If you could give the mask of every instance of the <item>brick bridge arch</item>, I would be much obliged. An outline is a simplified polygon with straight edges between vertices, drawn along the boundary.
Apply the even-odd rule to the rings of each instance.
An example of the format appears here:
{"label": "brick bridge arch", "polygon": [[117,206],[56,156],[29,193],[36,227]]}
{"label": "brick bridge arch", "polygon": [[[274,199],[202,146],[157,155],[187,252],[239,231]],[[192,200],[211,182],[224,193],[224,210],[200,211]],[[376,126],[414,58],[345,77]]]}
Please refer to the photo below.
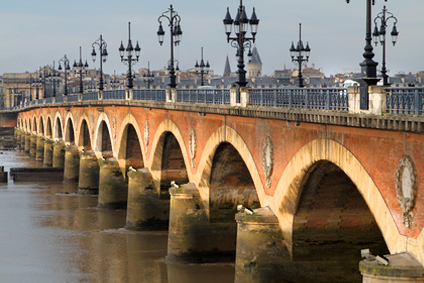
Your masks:
{"label": "brick bridge arch", "polygon": [[379,227],[387,246],[391,253],[395,253],[405,251],[407,238],[399,233],[392,214],[380,192],[372,179],[360,162],[348,149],[336,141],[329,139],[317,139],[310,142],[304,146],[295,154],[286,167],[277,185],[276,191],[272,201],[269,204],[279,219],[284,238],[290,245],[293,240],[294,217],[302,193],[303,183],[308,172],[317,162],[326,161],[333,163],[345,173],[356,186],[360,194],[361,194]]}

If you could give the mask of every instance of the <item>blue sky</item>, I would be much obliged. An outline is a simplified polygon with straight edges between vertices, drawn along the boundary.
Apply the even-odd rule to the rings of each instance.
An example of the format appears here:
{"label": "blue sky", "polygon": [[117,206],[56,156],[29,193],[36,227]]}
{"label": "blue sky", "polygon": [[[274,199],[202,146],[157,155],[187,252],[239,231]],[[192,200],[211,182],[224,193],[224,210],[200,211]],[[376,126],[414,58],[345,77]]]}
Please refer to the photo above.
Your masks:
{"label": "blue sky", "polygon": [[[118,48],[122,39],[126,45],[128,38],[127,23],[131,21],[131,36],[134,41],[138,40],[142,50],[140,61],[134,68],[146,67],[149,60],[152,69],[163,69],[170,57],[168,29],[163,46],[159,46],[156,33],[158,27],[157,18],[171,5],[170,1],[157,0],[153,1],[137,0],[118,1],[104,0],[74,0],[70,1],[56,0],[22,0],[10,1],[0,0],[2,2],[0,13],[0,73],[34,71],[40,67],[58,61],[65,54],[73,61],[79,58],[79,46],[83,47],[83,60],[87,59],[91,68],[99,68],[99,62],[93,63],[90,56],[92,43],[102,34],[108,45],[109,59],[104,65],[105,73],[125,73],[127,67],[120,62]],[[243,0],[249,17],[254,6],[260,21],[256,44],[263,63],[263,74],[272,74],[274,70],[295,67],[290,58],[289,49],[292,41],[298,41],[298,25],[302,22],[302,39],[309,42],[311,49],[310,64],[314,63],[316,67],[322,67],[326,75],[341,72],[359,71],[359,64],[363,59],[362,55],[365,42],[365,0],[351,0],[349,5],[345,0],[263,0],[257,1]],[[204,46],[204,56],[216,74],[222,74],[226,56],[229,55],[232,71],[236,69],[235,50],[227,43],[222,22],[228,5],[234,18],[239,0],[223,1],[175,0],[171,3],[182,18],[183,39],[175,54],[182,70],[191,68],[200,57],[200,49]],[[398,19],[399,40],[395,47],[387,44],[387,67],[391,75],[401,71],[414,73],[424,69],[424,0],[376,0],[376,4],[373,8],[373,18],[385,5]],[[381,45],[374,47],[375,61],[381,62]],[[387,28],[390,33],[392,24]]]}

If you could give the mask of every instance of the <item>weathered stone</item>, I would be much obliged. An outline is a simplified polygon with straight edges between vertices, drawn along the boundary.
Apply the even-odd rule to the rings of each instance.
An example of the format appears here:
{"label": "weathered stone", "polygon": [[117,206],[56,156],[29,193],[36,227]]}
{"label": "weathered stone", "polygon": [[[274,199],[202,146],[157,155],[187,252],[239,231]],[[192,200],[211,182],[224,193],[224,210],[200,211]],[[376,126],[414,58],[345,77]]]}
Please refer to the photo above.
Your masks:
{"label": "weathered stone", "polygon": [[127,209],[126,228],[134,230],[164,230],[168,229],[170,200],[165,199],[161,199],[157,191],[154,187],[151,172],[146,168],[135,170],[129,170],[128,174],[128,202]]}
{"label": "weathered stone", "polygon": [[116,209],[120,209],[125,208],[127,204],[128,188],[127,184],[126,184],[119,164],[115,158],[111,158],[107,159],[101,158],[100,161],[99,193],[98,200],[98,207],[101,208]]}
{"label": "weathered stone", "polygon": [[43,162],[43,166],[47,167],[51,167],[53,164],[53,141],[47,139],[44,143],[44,149]]}
{"label": "weathered stone", "polygon": [[79,173],[78,190],[78,194],[98,194],[99,186],[99,173],[100,169],[98,160],[93,150],[88,151],[84,151],[80,152],[80,162]]}
{"label": "weathered stone", "polygon": [[44,147],[45,139],[42,137],[37,137],[36,140],[36,141],[35,160],[42,161],[44,157]]}
{"label": "weathered stone", "polygon": [[30,140],[29,153],[30,157],[34,157],[35,159],[36,154],[36,150],[37,136],[33,134],[31,135],[30,136]]}
{"label": "weathered stone", "polygon": [[284,264],[290,258],[288,250],[283,244],[283,239],[278,219],[268,207],[255,209],[253,214],[249,215],[243,212],[236,215],[236,220],[238,225],[237,236],[236,262],[235,273],[235,282],[247,283],[252,282],[279,282],[279,278],[284,274]]}
{"label": "weathered stone", "polygon": [[387,255],[383,256],[389,260],[388,266],[377,263],[379,262],[376,259],[372,260],[362,260],[359,265],[359,268],[363,277],[363,282],[372,283],[398,282],[411,283],[419,283],[424,281],[424,266],[419,262],[409,253],[398,253],[400,254]]}
{"label": "weathered stone", "polygon": [[64,167],[65,155],[65,147],[64,143],[60,142],[53,144],[53,150],[52,167],[59,167],[63,168]]}
{"label": "weathered stone", "polygon": [[208,262],[234,262],[235,254],[236,227],[235,223],[210,223],[202,202],[200,198],[198,189],[194,183],[189,183],[177,188],[170,188],[171,199],[169,228],[167,260],[174,261],[199,263]]}
{"label": "weathered stone", "polygon": [[65,152],[64,173],[64,182],[78,182],[79,178],[79,170],[80,158],[79,154],[78,147],[74,145],[70,146],[67,146]]}

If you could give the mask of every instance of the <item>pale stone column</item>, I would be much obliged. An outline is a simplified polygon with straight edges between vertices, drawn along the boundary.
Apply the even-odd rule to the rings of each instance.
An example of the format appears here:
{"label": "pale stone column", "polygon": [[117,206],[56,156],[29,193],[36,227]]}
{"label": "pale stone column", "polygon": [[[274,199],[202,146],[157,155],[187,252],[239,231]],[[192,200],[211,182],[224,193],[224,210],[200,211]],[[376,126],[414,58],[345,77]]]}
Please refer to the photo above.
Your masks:
{"label": "pale stone column", "polygon": [[43,166],[48,167],[52,167],[53,163],[53,146],[54,142],[52,140],[46,139],[44,143],[43,164]]}
{"label": "pale stone column", "polygon": [[246,210],[237,214],[236,219],[238,225],[237,236],[237,242],[235,268],[235,282],[245,283],[264,282],[272,282],[276,278],[280,278],[284,275],[285,263],[290,256],[288,250],[282,245],[283,241],[282,233],[279,224],[278,219],[268,207],[253,210],[253,213],[246,213],[246,211],[251,212],[250,210]]}
{"label": "pale stone column", "polygon": [[159,195],[153,185],[153,180],[150,171],[146,168],[136,170],[131,168],[128,172],[128,202],[127,209],[126,226],[125,228],[133,230],[168,230],[169,214],[169,209],[170,203],[169,199],[160,199]]}
{"label": "pale stone column", "polygon": [[42,161],[44,157],[44,147],[45,141],[44,137],[37,137],[36,140],[36,141],[35,160]]}
{"label": "pale stone column", "polygon": [[30,136],[30,140],[29,153],[30,157],[34,157],[35,159],[36,150],[37,136],[35,134],[31,134]]}
{"label": "pale stone column", "polygon": [[356,86],[348,87],[349,103],[349,113],[356,114],[362,114],[381,115],[387,111],[385,86],[368,86],[369,98],[369,110],[360,110],[360,87]]}
{"label": "pale stone column", "polygon": [[98,160],[93,150],[88,151],[81,151],[80,154],[79,178],[78,185],[78,194],[98,194],[99,186],[99,173],[100,169]]}
{"label": "pale stone column", "polygon": [[79,179],[80,156],[79,155],[78,147],[74,145],[70,145],[72,146],[67,146],[65,150],[64,172],[64,182],[77,183]]}
{"label": "pale stone column", "polygon": [[52,163],[52,167],[57,167],[62,168],[64,167],[65,151],[65,146],[63,142],[58,142],[53,144],[53,154]]}
{"label": "pale stone column", "polygon": [[98,208],[118,209],[125,208],[127,204],[128,191],[128,187],[125,181],[120,167],[118,161],[114,158],[110,158],[106,159],[102,157],[100,160],[99,190],[98,203]]}
{"label": "pale stone column", "polygon": [[198,189],[194,183],[189,183],[184,185],[170,188],[171,199],[169,227],[167,260],[173,261],[199,263],[210,262],[234,262],[235,252],[236,228],[235,223],[210,223],[206,211],[200,198]]}

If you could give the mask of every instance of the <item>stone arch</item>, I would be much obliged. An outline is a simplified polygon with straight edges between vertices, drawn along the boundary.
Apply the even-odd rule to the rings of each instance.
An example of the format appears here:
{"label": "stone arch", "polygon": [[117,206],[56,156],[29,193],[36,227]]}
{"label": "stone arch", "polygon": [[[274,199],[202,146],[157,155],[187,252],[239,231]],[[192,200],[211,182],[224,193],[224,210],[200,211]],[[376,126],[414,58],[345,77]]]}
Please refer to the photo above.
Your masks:
{"label": "stone arch", "polygon": [[[185,170],[180,170],[184,176],[175,176],[176,178],[180,177],[180,180],[172,179],[172,180],[180,182],[187,182],[193,179],[190,170],[187,170],[189,162],[189,159],[186,147],[181,132],[175,123],[168,119],[161,122],[156,131],[155,135],[151,144],[155,146],[152,150],[150,156],[151,165],[150,167],[156,189],[160,190],[161,186],[163,190],[169,187],[169,183],[165,184],[165,182],[170,180],[163,180],[165,174],[162,168],[166,168],[168,166],[163,163],[163,156],[165,151],[174,149],[177,151],[176,149],[177,144],[181,154],[178,158],[178,162],[180,165],[185,167]],[[168,175],[167,178],[174,178],[174,176]],[[173,154],[176,154],[175,150]]]}
{"label": "stone arch", "polygon": [[217,150],[221,143],[229,143],[240,156],[246,166],[251,178],[259,200],[260,206],[265,206],[267,197],[266,198],[264,187],[259,172],[252,155],[248,147],[241,136],[233,128],[226,126],[222,126],[213,133],[204,146],[205,149],[202,153],[198,168],[197,173],[194,177],[194,181],[198,184],[200,195],[204,202],[209,213],[210,186],[210,181],[212,173],[212,166],[214,157]]}
{"label": "stone arch", "polygon": [[293,236],[294,218],[302,192],[304,183],[308,178],[308,173],[313,172],[314,164],[324,164],[319,162],[330,162],[342,170],[356,187],[372,214],[384,238],[386,244],[390,252],[394,253],[406,250],[406,237],[399,234],[396,224],[386,203],[380,192],[371,178],[365,169],[356,157],[345,147],[341,144],[335,141],[327,139],[317,139],[307,144],[296,153],[286,167],[277,185],[273,199],[267,203],[278,217],[284,238],[289,245],[293,244]]}
{"label": "stone arch", "polygon": [[51,118],[49,115],[47,118],[46,126],[45,137],[49,139],[53,138],[52,137],[52,125]]}
{"label": "stone arch", "polygon": [[65,127],[65,142],[71,144],[75,144],[75,132],[74,121],[73,117],[71,113],[69,113],[66,120]]}
{"label": "stone arch", "polygon": [[37,134],[38,127],[37,123],[37,119],[34,115],[33,119],[33,123],[32,132],[36,134]]}
{"label": "stone arch", "polygon": [[62,119],[59,113],[60,112],[57,112],[55,117],[54,128],[54,132],[53,134],[54,140],[61,141],[63,140],[63,134]]}
{"label": "stone arch", "polygon": [[108,118],[105,113],[102,113],[99,117],[97,125],[97,131],[95,136],[95,140],[94,149],[96,152],[100,153],[105,156],[109,157],[114,156],[114,148],[112,144],[112,137],[111,132],[112,134],[110,123]]}
{"label": "stone arch", "polygon": [[79,125],[79,129],[78,146],[80,146],[84,148],[86,150],[91,150],[92,148],[92,140],[89,127],[87,120],[88,119],[83,118],[82,120],[81,118],[81,124]]}
{"label": "stone arch", "polygon": [[42,116],[40,116],[39,127],[39,133],[43,138],[45,135],[45,133],[44,120]]}
{"label": "stone arch", "polygon": [[125,168],[126,172],[130,165],[135,168],[143,168],[145,163],[145,155],[143,151],[142,142],[142,137],[139,126],[134,116],[129,113],[125,118],[121,125],[120,129],[123,129],[119,137],[118,160],[122,166],[120,167]]}
{"label": "stone arch", "polygon": [[260,208],[260,202],[252,178],[244,161],[233,145],[227,142],[222,142],[216,149],[212,160],[210,177],[208,185],[209,187],[209,217],[211,222],[217,222],[222,223],[224,222],[237,224],[234,221],[234,217],[237,212],[237,206],[240,205],[252,209]]}
{"label": "stone arch", "polygon": [[28,121],[29,120],[25,119],[24,128],[24,130],[28,132],[29,131],[28,126]]}
{"label": "stone arch", "polygon": [[28,132],[31,132],[32,130],[33,125],[32,124],[32,119],[30,118],[28,118],[28,130],[27,128]]}

